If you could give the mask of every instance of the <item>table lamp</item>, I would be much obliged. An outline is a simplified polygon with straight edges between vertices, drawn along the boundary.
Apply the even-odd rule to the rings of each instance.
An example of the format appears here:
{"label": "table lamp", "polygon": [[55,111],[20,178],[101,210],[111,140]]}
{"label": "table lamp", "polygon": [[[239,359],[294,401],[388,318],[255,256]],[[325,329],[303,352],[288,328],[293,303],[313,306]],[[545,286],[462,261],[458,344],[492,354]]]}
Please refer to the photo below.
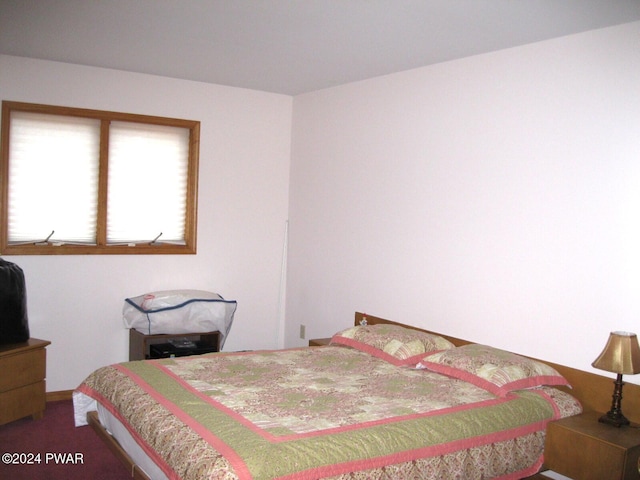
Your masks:
{"label": "table lamp", "polygon": [[621,409],[622,391],[623,383],[622,378],[623,374],[635,374],[640,373],[640,348],[636,334],[634,333],[619,331],[615,331],[610,333],[608,341],[604,349],[597,359],[591,365],[598,369],[616,373],[617,377],[614,383],[614,390],[612,401],[611,410],[599,418],[599,421],[605,423],[619,427],[630,423],[628,419],[624,416]]}

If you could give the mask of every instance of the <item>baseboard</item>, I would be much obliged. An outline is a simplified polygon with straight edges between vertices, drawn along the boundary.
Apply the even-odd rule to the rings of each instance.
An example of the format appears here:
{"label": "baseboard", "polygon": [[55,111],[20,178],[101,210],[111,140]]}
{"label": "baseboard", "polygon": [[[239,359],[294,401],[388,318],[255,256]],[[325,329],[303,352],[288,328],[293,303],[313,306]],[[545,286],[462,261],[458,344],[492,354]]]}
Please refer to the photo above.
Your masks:
{"label": "baseboard", "polygon": [[46,392],[46,401],[49,402],[64,400],[71,400],[72,396],[73,390],[66,390],[62,391]]}

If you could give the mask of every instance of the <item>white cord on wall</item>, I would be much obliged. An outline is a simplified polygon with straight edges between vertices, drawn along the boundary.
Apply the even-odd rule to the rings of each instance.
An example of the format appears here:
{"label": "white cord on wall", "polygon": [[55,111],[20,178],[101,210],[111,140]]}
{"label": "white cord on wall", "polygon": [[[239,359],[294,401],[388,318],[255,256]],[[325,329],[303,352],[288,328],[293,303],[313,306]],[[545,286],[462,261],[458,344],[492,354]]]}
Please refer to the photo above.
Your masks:
{"label": "white cord on wall", "polygon": [[289,223],[286,219],[285,224],[282,255],[281,266],[281,272],[279,290],[279,295],[277,320],[278,322],[276,330],[276,336],[277,347],[281,349],[284,348],[285,342],[285,317],[287,268],[288,248],[288,229]]}

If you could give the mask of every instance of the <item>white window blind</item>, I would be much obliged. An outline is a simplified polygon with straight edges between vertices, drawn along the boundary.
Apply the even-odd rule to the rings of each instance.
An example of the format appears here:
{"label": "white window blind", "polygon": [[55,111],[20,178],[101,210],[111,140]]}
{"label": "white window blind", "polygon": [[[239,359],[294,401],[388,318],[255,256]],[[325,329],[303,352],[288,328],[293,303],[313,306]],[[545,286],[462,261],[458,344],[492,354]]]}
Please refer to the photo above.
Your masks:
{"label": "white window blind", "polygon": [[53,242],[96,243],[96,233],[100,137],[100,121],[93,119],[16,111],[11,114],[10,147],[10,165],[8,179],[8,242],[13,243],[42,241],[48,238]]}
{"label": "white window blind", "polygon": [[0,251],[4,254],[192,254],[196,252],[198,158],[200,123],[192,120],[6,101],[2,101],[0,160]]}
{"label": "white window blind", "polygon": [[152,241],[160,235],[159,241],[184,244],[187,181],[188,177],[189,143],[189,130],[184,128],[114,121],[110,125],[107,236],[107,243]]}

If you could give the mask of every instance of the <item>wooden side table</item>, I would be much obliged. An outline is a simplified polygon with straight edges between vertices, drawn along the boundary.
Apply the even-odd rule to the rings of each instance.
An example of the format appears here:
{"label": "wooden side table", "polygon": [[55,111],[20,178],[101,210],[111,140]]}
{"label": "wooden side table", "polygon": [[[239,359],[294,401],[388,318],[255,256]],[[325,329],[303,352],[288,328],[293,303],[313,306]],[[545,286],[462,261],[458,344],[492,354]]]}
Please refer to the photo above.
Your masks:
{"label": "wooden side table", "polygon": [[0,425],[31,415],[33,419],[39,419],[43,416],[46,404],[46,388],[45,384],[46,370],[46,346],[51,345],[49,341],[31,338],[27,342],[0,346],[0,387]]}
{"label": "wooden side table", "polygon": [[544,466],[553,471],[577,480],[640,480],[638,461],[640,457],[640,428],[629,426],[619,428],[598,422],[601,413],[589,412],[548,423],[544,454]]}
{"label": "wooden side table", "polygon": [[130,329],[129,342],[129,361],[142,360],[151,358],[150,349],[151,345],[156,345],[168,343],[172,339],[187,338],[195,342],[200,342],[205,345],[213,347],[210,351],[219,351],[220,339],[220,333],[217,331],[213,332],[199,333],[169,334],[160,334],[146,335],[134,329]]}
{"label": "wooden side table", "polygon": [[318,339],[310,339],[309,341],[309,345],[310,347],[317,346],[325,346],[330,344],[331,338],[320,338]]}

